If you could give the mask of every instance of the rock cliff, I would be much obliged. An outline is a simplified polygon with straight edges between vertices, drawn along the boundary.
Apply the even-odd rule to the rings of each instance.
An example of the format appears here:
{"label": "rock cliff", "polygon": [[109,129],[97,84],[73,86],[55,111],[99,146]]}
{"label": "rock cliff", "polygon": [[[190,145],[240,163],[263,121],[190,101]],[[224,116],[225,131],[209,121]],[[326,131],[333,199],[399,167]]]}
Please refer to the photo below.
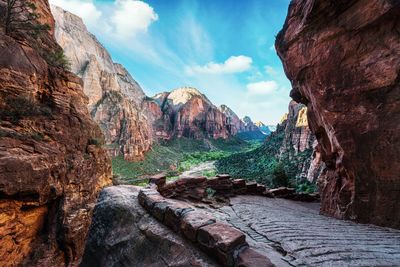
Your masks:
{"label": "rock cliff", "polygon": [[142,108],[142,104],[145,94],[139,85],[131,76],[123,66],[113,62],[109,53],[86,28],[82,19],[53,5],[52,10],[56,22],[55,34],[57,41],[63,49],[71,64],[71,71],[81,77],[84,83],[84,91],[89,99],[88,107],[93,118],[100,126],[105,136],[106,146],[112,156],[123,155],[125,159],[130,161],[143,159],[145,154],[151,147],[153,141],[151,120]]}
{"label": "rock cliff", "polygon": [[288,113],[284,115],[280,124],[278,124],[277,129],[273,134],[278,135],[283,134],[283,140],[280,146],[278,158],[283,161],[293,162],[295,164],[294,168],[296,169],[296,180],[307,180],[315,183],[322,169],[322,165],[320,159],[317,148],[317,142],[315,137],[310,130],[306,114],[307,110],[307,107],[292,100],[289,105]]}
{"label": "rock cliff", "polygon": [[321,156],[327,167],[321,178],[322,213],[340,218],[352,219],[357,221],[400,228],[400,208],[398,204],[400,196],[400,137],[400,85],[399,81],[400,65],[400,2],[391,0],[374,0],[368,1],[358,0],[344,1],[322,0],[294,0],[290,5],[288,14],[283,30],[277,35],[276,46],[279,55],[283,62],[286,74],[292,83],[293,89],[291,93],[292,98],[307,105],[308,123],[318,139]]}
{"label": "rock cliff", "polygon": [[307,119],[305,115],[307,108],[302,104],[292,101],[289,105],[288,112],[283,116],[282,120],[277,126],[276,130],[269,135],[265,140],[262,146],[254,150],[230,156],[218,161],[216,165],[219,172],[224,173],[228,173],[237,178],[256,179],[258,182],[274,186],[271,182],[271,178],[274,174],[274,169],[277,163],[281,162],[290,181],[295,186],[307,181],[315,183],[323,167],[315,138],[309,128]]}
{"label": "rock cliff", "polygon": [[218,108],[204,95],[196,89],[191,87],[182,87],[169,92],[160,93],[151,98],[146,99],[144,106],[151,112],[154,119],[153,125],[156,138],[166,139],[170,139],[174,137],[185,137],[198,139],[207,138],[217,139],[221,138],[225,139],[233,136],[241,132],[252,131],[257,131],[262,134],[258,128],[253,124],[246,127],[245,123],[241,121],[238,117],[232,110],[225,106]]}
{"label": "rock cliff", "polygon": [[[87,233],[91,222],[92,209],[96,201],[97,195],[102,187],[111,183],[111,168],[110,161],[106,153],[101,147],[103,137],[99,128],[92,120],[86,107],[88,100],[82,89],[82,80],[62,68],[61,48],[57,45],[53,37],[54,23],[47,0],[37,0],[35,12],[40,15],[39,23],[48,25],[50,30],[42,30],[37,34],[27,30],[14,30],[10,36],[3,34],[4,25],[0,24],[0,185],[0,261],[2,266],[77,266],[82,256]],[[4,12],[5,2],[0,1],[0,14]]]}

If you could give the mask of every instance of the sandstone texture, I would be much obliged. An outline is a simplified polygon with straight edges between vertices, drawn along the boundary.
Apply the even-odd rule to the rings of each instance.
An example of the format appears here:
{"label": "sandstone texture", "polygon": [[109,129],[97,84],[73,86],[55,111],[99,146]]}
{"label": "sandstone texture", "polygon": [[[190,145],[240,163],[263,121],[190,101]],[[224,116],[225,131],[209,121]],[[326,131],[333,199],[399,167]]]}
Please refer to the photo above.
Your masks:
{"label": "sandstone texture", "polygon": [[246,239],[250,246],[258,252],[266,256],[277,266],[341,266],[345,267],[356,266],[398,266],[400,261],[400,231],[398,230],[370,225],[359,224],[349,221],[340,220],[319,214],[319,203],[302,203],[284,199],[275,198],[275,199],[246,195],[231,198],[231,205],[222,207],[212,213],[218,220],[229,223],[246,234]]}
{"label": "sandstone texture", "polygon": [[288,15],[282,31],[277,36],[276,47],[279,55],[283,62],[286,74],[292,83],[293,89],[291,95],[293,99],[306,105],[309,125],[319,141],[319,153],[327,168],[320,177],[322,203],[321,210],[323,214],[369,223],[400,228],[400,207],[398,203],[400,196],[400,123],[400,87],[399,83],[400,63],[400,2],[389,0],[354,0],[350,1],[312,0],[294,0],[290,5]]}
{"label": "sandstone texture", "polygon": [[216,262],[201,252],[189,242],[163,225],[146,212],[138,203],[138,195],[140,188],[131,186],[115,186],[106,188],[102,191],[94,211],[93,222],[89,234],[84,256],[81,266],[147,266],[151,267],[176,266],[220,266]]}
{"label": "sandstone texture", "polygon": [[[44,0],[35,1],[41,23],[47,23],[51,30],[43,32],[35,38],[27,32],[15,32],[12,37],[4,35],[2,25],[0,24],[0,249],[0,266],[77,266],[82,256],[87,233],[91,222],[92,209],[101,188],[111,183],[111,164],[106,152],[101,146],[103,137],[99,128],[92,120],[87,109],[87,98],[82,91],[82,80],[73,74],[55,65],[55,61],[50,60],[54,54],[61,50],[53,38],[54,23],[48,2]],[[0,2],[0,11],[4,8],[3,2]]]}
{"label": "sandstone texture", "polygon": [[88,108],[93,118],[100,126],[105,136],[107,148],[112,156],[122,155],[127,161],[143,160],[145,152],[150,149],[153,142],[152,129],[152,120],[142,106],[145,95],[139,84],[135,81],[123,66],[113,62],[109,53],[87,29],[82,19],[56,6],[51,6],[56,22],[55,34],[57,41],[63,49],[71,64],[71,71],[81,77],[84,83],[84,91],[89,99]]}

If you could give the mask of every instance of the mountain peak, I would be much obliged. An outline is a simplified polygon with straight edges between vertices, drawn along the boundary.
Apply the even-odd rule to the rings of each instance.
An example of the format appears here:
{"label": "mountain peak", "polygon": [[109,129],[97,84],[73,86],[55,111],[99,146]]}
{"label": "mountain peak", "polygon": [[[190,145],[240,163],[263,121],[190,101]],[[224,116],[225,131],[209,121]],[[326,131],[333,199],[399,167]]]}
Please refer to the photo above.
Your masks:
{"label": "mountain peak", "polygon": [[173,105],[178,105],[187,103],[192,98],[197,96],[200,97],[204,99],[208,102],[210,102],[205,95],[204,95],[197,89],[193,87],[187,87],[189,86],[185,87],[180,87],[176,89],[172,90],[168,96],[168,99],[171,100]]}

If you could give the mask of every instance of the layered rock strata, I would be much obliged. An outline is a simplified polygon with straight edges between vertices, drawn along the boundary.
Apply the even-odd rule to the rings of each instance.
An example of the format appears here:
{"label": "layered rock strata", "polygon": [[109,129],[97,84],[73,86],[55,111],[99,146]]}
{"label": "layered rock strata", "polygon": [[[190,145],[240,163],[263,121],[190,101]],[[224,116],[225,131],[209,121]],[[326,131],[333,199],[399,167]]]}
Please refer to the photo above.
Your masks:
{"label": "layered rock strata", "polygon": [[[88,100],[82,89],[82,80],[75,75],[63,69],[56,56],[61,50],[53,38],[54,23],[47,0],[37,0],[35,12],[41,16],[39,22],[50,27],[50,31],[42,31],[36,36],[29,31],[17,30],[9,36],[3,34],[3,25],[0,25],[0,170],[0,261],[2,266],[77,266],[80,262],[91,220],[92,210],[99,192],[102,187],[111,183],[111,164],[106,152],[101,146],[103,137],[99,128],[92,120],[86,107]],[[0,1],[0,13],[4,12],[5,5]]]}
{"label": "layered rock strata", "polygon": [[307,105],[308,122],[320,145],[321,158],[328,167],[321,177],[322,213],[340,218],[352,219],[357,221],[400,228],[400,208],[398,204],[400,188],[400,123],[399,77],[400,67],[400,1],[374,0],[369,1],[357,0],[348,1],[314,0],[295,0],[291,3],[285,24],[276,41],[277,51],[284,64],[285,71],[293,86],[291,94],[292,98]]}
{"label": "layered rock strata", "polygon": [[88,108],[93,118],[100,126],[105,136],[107,148],[112,156],[122,155],[127,160],[132,161],[144,159],[144,155],[151,147],[153,141],[152,128],[152,120],[142,106],[145,95],[140,85],[136,82],[122,65],[114,63],[109,53],[87,29],[82,19],[58,7],[52,6],[52,10],[56,23],[55,34],[57,41],[63,49],[71,65],[71,71],[81,77],[84,83],[84,91],[89,99]]}

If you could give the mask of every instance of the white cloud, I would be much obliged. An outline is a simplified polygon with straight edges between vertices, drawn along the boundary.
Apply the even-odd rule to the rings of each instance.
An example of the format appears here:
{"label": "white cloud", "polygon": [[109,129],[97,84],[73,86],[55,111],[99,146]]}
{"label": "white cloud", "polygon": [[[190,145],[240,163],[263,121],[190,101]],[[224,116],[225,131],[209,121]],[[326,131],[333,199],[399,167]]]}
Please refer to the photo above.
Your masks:
{"label": "white cloud", "polygon": [[82,1],[78,0],[50,0],[50,4],[61,7],[65,10],[66,10],[82,18],[85,24],[90,28],[90,27],[94,27],[98,22],[101,16],[102,16],[102,12],[99,10],[97,8],[91,0]]}
{"label": "white cloud", "polygon": [[143,32],[147,32],[148,27],[154,22],[158,20],[158,15],[151,6],[146,3],[141,1],[129,0],[117,0],[115,3],[115,11],[113,15],[110,20],[113,27],[116,31],[116,33],[119,37],[123,39],[127,39],[134,36],[138,33]]}
{"label": "white cloud", "polygon": [[273,67],[266,65],[264,68],[266,73],[271,76],[275,76],[278,75],[278,71],[273,68]]}
{"label": "white cloud", "polygon": [[248,90],[251,94],[261,95],[265,95],[270,94],[274,92],[278,89],[278,85],[277,82],[273,81],[260,81],[262,82],[251,83],[246,86]]}
{"label": "white cloud", "polygon": [[118,0],[113,3],[105,5],[101,11],[95,4],[95,1],[91,0],[50,0],[50,3],[60,7],[82,18],[85,24],[90,31],[98,32],[101,31],[103,35],[108,34],[114,38],[123,39],[125,40],[133,37],[139,33],[145,33],[153,22],[158,21],[158,16],[152,7],[143,1],[135,0]]}
{"label": "white cloud", "polygon": [[245,56],[241,55],[239,56],[232,56],[227,59],[224,63],[220,63],[210,62],[203,66],[196,65],[198,66],[187,67],[186,70],[188,74],[200,73],[211,74],[219,74],[236,73],[243,72],[250,69],[252,62],[252,58]]}

